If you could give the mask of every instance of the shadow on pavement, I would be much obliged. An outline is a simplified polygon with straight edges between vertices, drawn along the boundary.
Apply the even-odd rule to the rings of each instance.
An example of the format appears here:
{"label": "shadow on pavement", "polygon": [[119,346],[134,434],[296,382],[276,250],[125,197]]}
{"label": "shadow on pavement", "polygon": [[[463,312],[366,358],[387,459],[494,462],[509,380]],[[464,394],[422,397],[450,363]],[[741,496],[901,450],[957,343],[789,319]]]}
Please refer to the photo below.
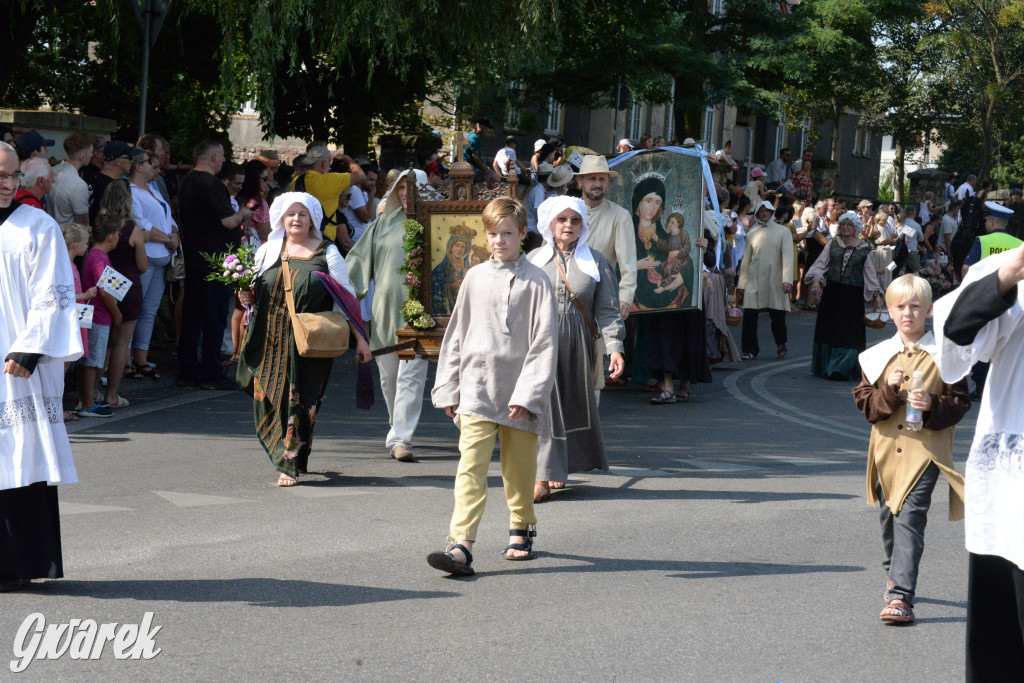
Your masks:
{"label": "shadow on pavement", "polygon": [[545,552],[538,552],[539,558],[548,558],[585,563],[550,567],[541,565],[522,569],[512,569],[481,573],[476,576],[483,578],[492,576],[532,574],[655,571],[668,573],[669,578],[716,578],[773,575],[790,575],[814,573],[856,572],[865,571],[865,567],[819,564],[783,564],[756,562],[729,562],[670,560],[652,560],[621,558],[604,558]]}
{"label": "shadow on pavement", "polygon": [[276,607],[325,607],[346,606],[403,600],[458,597],[458,593],[442,591],[414,591],[397,589],[265,578],[240,578],[216,580],[142,580],[118,581],[63,581],[41,584],[35,589],[42,594],[99,599],[130,599],[146,601],[202,602],[244,602],[251,606]]}
{"label": "shadow on pavement", "polygon": [[725,500],[744,504],[755,503],[804,501],[811,500],[847,500],[859,498],[853,494],[802,492],[738,491],[705,490],[701,489],[665,490],[636,489],[625,486],[616,488],[588,486],[584,484],[576,484],[553,496],[552,500],[563,497],[582,498],[589,500]]}

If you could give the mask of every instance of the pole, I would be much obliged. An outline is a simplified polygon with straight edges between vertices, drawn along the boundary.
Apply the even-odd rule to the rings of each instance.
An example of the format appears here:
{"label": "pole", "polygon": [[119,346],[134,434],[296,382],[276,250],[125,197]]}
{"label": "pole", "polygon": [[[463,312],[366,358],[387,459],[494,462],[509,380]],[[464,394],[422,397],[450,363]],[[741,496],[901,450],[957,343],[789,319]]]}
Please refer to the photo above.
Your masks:
{"label": "pole", "polygon": [[146,122],[148,77],[151,36],[151,22],[152,0],[145,0],[145,7],[142,11],[143,29],[143,43],[141,77],[141,89],[139,119],[139,137],[145,134]]}

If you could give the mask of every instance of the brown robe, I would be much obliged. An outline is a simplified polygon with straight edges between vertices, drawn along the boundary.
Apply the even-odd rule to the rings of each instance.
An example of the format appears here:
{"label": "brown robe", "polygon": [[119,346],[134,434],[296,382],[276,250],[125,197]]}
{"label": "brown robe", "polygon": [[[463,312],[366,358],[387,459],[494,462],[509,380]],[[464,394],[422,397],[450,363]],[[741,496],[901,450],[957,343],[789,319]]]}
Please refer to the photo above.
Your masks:
{"label": "brown robe", "polygon": [[[880,482],[886,503],[894,514],[898,514],[905,499],[929,464],[935,462],[949,483],[949,520],[961,520],[964,515],[964,478],[954,470],[953,455],[954,426],[966,413],[971,406],[966,378],[952,385],[943,383],[938,369],[928,353],[919,349],[910,351],[905,348],[887,362],[884,370],[872,384],[862,373],[862,382],[852,390],[857,407],[873,425],[869,447],[866,484],[868,504],[873,506],[878,499],[875,490],[876,481]],[[895,390],[885,382],[896,366],[905,369],[905,383],[908,387],[914,372],[921,371],[925,389],[932,397],[932,408],[924,413],[923,429],[915,432],[906,427],[906,389]]]}

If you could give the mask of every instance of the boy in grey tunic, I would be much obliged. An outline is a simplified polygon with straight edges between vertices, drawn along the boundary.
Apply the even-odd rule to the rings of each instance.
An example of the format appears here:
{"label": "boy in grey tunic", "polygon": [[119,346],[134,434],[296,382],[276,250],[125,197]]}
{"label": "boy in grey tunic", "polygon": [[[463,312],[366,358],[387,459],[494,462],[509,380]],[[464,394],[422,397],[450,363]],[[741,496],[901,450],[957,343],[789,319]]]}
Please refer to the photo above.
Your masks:
{"label": "boy in grey tunic", "polygon": [[482,213],[491,259],[469,270],[461,286],[441,347],[432,399],[435,407],[442,408],[460,426],[460,460],[455,483],[455,507],[450,528],[450,543],[444,552],[431,553],[427,560],[431,566],[454,575],[473,575],[471,550],[487,497],[487,472],[496,440],[500,434],[502,475],[511,516],[509,536],[522,541],[508,545],[503,557],[510,560],[533,560],[532,540],[535,535],[532,487],[536,473],[538,437],[546,428],[557,355],[556,310],[549,278],[521,254],[519,245],[527,230],[527,209],[515,198],[494,199]]}

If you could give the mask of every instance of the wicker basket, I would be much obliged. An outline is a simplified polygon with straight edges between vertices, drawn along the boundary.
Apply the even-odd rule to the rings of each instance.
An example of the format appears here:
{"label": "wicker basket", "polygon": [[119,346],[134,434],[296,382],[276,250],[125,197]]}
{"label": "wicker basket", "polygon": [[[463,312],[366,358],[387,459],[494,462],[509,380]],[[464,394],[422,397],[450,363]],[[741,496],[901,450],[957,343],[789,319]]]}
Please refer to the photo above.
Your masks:
{"label": "wicker basket", "polygon": [[743,315],[742,309],[738,307],[733,306],[726,308],[726,321],[728,326],[737,326],[742,323]]}
{"label": "wicker basket", "polygon": [[864,314],[863,320],[866,327],[874,329],[881,329],[887,326],[889,315],[877,307],[871,311]]}

